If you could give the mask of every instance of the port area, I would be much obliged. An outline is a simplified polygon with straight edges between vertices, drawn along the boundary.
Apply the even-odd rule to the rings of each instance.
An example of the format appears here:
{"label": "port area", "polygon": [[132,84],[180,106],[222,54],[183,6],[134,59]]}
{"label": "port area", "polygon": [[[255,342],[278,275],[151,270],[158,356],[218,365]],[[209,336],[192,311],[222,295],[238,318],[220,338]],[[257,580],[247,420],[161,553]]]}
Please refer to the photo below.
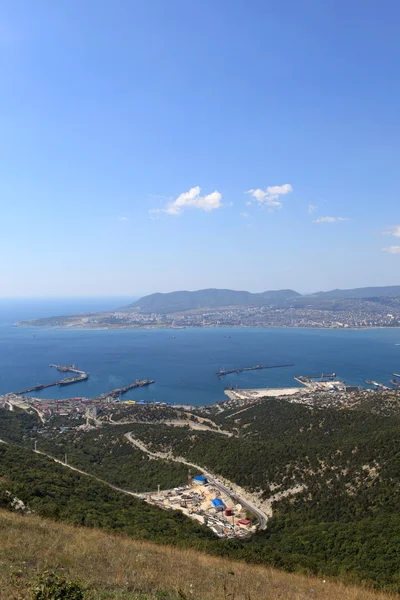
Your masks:
{"label": "port area", "polygon": [[287,398],[294,402],[298,401],[303,403],[307,396],[311,393],[319,392],[324,395],[328,393],[337,392],[344,394],[352,393],[360,389],[355,386],[349,386],[342,381],[336,379],[336,373],[317,376],[299,376],[294,378],[302,387],[270,388],[261,388],[241,389],[230,387],[224,390],[225,395],[230,399],[222,404],[223,409],[227,409],[227,405],[236,406],[251,404],[265,398]]}
{"label": "port area", "polygon": [[[120,401],[120,397],[127,393],[130,390],[140,387],[144,387],[155,383],[155,380],[141,379],[122,387],[105,392],[96,397],[89,398],[85,397],[72,397],[60,399],[49,399],[26,395],[32,392],[58,385],[62,386],[85,380],[89,377],[89,373],[77,369],[75,365],[67,366],[51,364],[50,367],[55,367],[58,371],[65,372],[73,372],[78,375],[47,384],[39,384],[18,392],[10,392],[0,396],[0,406],[9,410],[16,408],[24,410],[34,409],[43,422],[53,415],[67,416],[65,415],[85,416],[92,422],[96,420],[98,414],[108,405]],[[126,404],[136,404],[137,402],[129,399]],[[138,402],[138,404],[143,404],[143,402]]]}
{"label": "port area", "polygon": [[294,388],[262,388],[240,389],[233,389],[229,388],[224,390],[225,395],[231,400],[256,400],[267,396],[270,397],[284,397],[297,395],[305,392],[305,388],[292,387]]}
{"label": "port area", "polygon": [[[89,373],[79,369],[74,365],[65,365],[51,364],[48,366],[55,368],[62,373],[71,372],[75,374],[74,376],[61,379],[57,381],[45,384],[40,383],[28,388],[15,392],[11,392],[12,396],[22,396],[37,391],[56,386],[64,386],[84,381],[89,378]],[[137,380],[129,385],[109,391],[102,394],[94,399],[100,402],[110,399],[114,399],[126,393],[130,390],[140,387],[144,387],[155,383],[155,380],[149,380],[145,379],[141,380]]]}
{"label": "port area", "polygon": [[247,538],[256,532],[257,526],[253,525],[242,505],[237,503],[228,495],[222,492],[206,480],[197,482],[194,477],[194,483],[190,486],[146,494],[144,498],[146,502],[167,510],[179,510],[189,517],[207,525],[219,538]]}

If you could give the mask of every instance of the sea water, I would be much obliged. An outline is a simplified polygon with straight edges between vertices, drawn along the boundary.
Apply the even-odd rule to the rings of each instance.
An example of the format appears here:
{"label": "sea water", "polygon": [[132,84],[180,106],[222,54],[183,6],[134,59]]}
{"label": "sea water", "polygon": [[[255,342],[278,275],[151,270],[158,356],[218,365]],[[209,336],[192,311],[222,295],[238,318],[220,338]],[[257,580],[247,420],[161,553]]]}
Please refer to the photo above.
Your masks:
{"label": "sea water", "polygon": [[[89,380],[71,386],[53,387],[34,393],[37,398],[94,397],[102,393],[131,383],[138,379],[155,379],[154,385],[129,391],[123,399],[204,405],[224,400],[224,387],[231,385],[241,388],[250,388],[298,386],[294,376],[335,372],[339,378],[352,385],[365,385],[365,378],[388,384],[393,372],[400,373],[400,329],[335,330],[305,329],[249,328],[141,329],[97,330],[26,327],[15,327],[16,320],[89,311],[106,310],[129,303],[132,299],[98,299],[0,301],[0,393],[16,391],[41,383],[46,383],[60,379],[60,373],[49,367],[49,363],[62,364],[76,363],[77,367],[90,373]],[[251,371],[218,378],[215,372],[222,368],[231,369],[254,366],[258,363],[265,365],[293,364],[293,367]]]}

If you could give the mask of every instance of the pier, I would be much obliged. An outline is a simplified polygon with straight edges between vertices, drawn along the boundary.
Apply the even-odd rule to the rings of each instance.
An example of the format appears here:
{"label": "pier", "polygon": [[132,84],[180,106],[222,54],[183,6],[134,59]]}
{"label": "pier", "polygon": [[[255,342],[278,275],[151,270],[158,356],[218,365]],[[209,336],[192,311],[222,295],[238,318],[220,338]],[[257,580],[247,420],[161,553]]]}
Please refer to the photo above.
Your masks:
{"label": "pier", "polygon": [[[66,373],[70,372],[74,374],[73,376],[64,378],[54,382],[48,383],[39,383],[33,386],[17,392],[13,393],[18,396],[56,386],[64,386],[69,385],[87,380],[89,377],[89,373],[76,368],[75,364],[69,365],[50,364],[49,367],[55,368],[62,373]],[[136,380],[135,382],[120,388],[118,388],[102,394],[94,399],[97,401],[101,401],[110,398],[115,398],[124,394],[130,390],[140,387],[144,387],[155,383],[155,380],[150,380],[145,379],[141,380]]]}
{"label": "pier", "polygon": [[223,376],[235,373],[239,373],[258,370],[280,368],[291,367],[295,366],[294,364],[274,365],[265,365],[257,364],[257,365],[250,367],[239,368],[228,370],[222,369],[215,373],[219,378]]}
{"label": "pier", "polygon": [[32,392],[41,390],[47,388],[57,386],[62,386],[80,382],[88,379],[89,375],[87,373],[83,373],[75,377],[71,377],[62,379],[58,381],[45,384],[38,384],[29,388],[17,392],[13,392],[17,395],[23,395]]}
{"label": "pier", "polygon": [[30,393],[35,391],[39,391],[50,387],[59,386],[63,386],[81,382],[86,380],[89,378],[89,374],[84,371],[76,369],[75,365],[66,366],[51,364],[50,367],[55,367],[58,371],[65,372],[71,372],[76,373],[76,376],[69,377],[53,382],[47,384],[43,384],[39,383],[31,387],[14,393],[17,395],[22,395]]}
{"label": "pier", "polygon": [[336,373],[332,373],[326,374],[322,373],[321,375],[305,376],[300,376],[302,377],[306,380],[319,379],[322,381],[325,379],[332,379],[336,377]]}
{"label": "pier", "polygon": [[126,386],[112,390],[109,392],[104,393],[97,397],[97,400],[103,400],[107,398],[115,398],[126,393],[130,390],[140,387],[144,387],[155,383],[155,380],[136,380],[135,382]]}

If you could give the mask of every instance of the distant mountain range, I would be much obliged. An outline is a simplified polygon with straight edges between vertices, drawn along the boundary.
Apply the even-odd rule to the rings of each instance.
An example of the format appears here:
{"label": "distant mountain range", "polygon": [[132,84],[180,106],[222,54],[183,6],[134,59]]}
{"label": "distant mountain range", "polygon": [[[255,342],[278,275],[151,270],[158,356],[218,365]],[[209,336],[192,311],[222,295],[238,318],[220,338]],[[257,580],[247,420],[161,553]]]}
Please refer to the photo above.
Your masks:
{"label": "distant mountain range", "polygon": [[197,291],[179,291],[168,293],[155,293],[142,298],[127,307],[131,309],[139,309],[142,311],[159,313],[160,312],[178,312],[182,311],[223,307],[224,306],[240,306],[265,305],[283,301],[294,297],[301,296],[296,291],[290,290],[269,291],[259,294],[255,294],[245,291],[237,291],[225,289],[206,289]]}
{"label": "distant mountain range", "polygon": [[319,301],[356,298],[354,299],[385,297],[400,297],[400,286],[388,286],[384,287],[371,287],[342,290],[338,289],[306,295],[302,295],[291,289],[267,291],[260,293],[252,293],[245,291],[238,291],[226,289],[207,289],[195,291],[179,291],[167,293],[155,293],[141,298],[124,308],[131,310],[137,310],[141,312],[171,313],[194,310],[228,307],[251,306],[280,306],[312,304]]}
{"label": "distant mountain range", "polygon": [[384,286],[382,287],[370,287],[350,289],[337,289],[325,292],[320,292],[310,295],[311,297],[315,296],[321,298],[325,297],[328,298],[362,298],[385,297],[396,297],[400,296],[400,286]]}

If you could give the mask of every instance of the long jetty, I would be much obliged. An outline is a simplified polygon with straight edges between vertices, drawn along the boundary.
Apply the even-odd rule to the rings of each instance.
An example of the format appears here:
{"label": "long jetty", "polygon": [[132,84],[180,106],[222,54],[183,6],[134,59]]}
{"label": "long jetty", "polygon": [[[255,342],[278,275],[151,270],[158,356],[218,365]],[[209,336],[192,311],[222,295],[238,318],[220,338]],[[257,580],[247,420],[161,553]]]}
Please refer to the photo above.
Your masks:
{"label": "long jetty", "polygon": [[221,369],[220,371],[216,372],[216,374],[219,378],[223,376],[235,373],[239,373],[243,372],[259,370],[268,369],[280,368],[291,367],[295,366],[294,364],[272,365],[263,365],[257,364],[257,365],[250,367],[239,368],[228,370]]}
{"label": "long jetty", "polygon": [[87,380],[89,378],[89,374],[87,372],[79,370],[74,365],[68,366],[57,365],[51,364],[50,367],[54,367],[58,370],[62,372],[71,372],[76,373],[76,376],[64,378],[60,380],[46,384],[42,384],[40,383],[36,385],[18,392],[15,392],[15,395],[22,395],[36,391],[39,391],[50,387],[59,386],[63,386],[72,384]]}
{"label": "long jetty", "polygon": [[137,380],[133,383],[128,385],[121,388],[117,388],[108,392],[104,393],[97,397],[97,400],[103,400],[107,398],[115,398],[126,393],[130,390],[140,387],[144,387],[155,383],[155,380]]}
{"label": "long jetty", "polygon": [[38,384],[29,388],[16,392],[14,391],[15,395],[23,395],[32,392],[55,386],[61,386],[76,383],[87,380],[89,376],[87,373],[84,373],[75,377],[71,377],[62,379],[58,381],[46,384]]}

